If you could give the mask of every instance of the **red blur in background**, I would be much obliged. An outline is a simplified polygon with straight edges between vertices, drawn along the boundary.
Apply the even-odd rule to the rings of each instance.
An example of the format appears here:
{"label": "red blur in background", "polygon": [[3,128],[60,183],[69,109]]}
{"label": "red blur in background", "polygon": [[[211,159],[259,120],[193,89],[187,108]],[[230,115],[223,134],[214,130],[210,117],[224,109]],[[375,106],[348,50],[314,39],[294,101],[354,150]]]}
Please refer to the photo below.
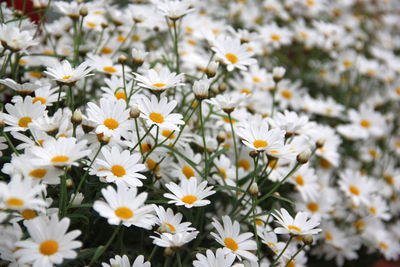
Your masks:
{"label": "red blur in background", "polygon": [[[8,6],[13,7],[18,10],[23,10],[25,4],[25,9],[24,14],[28,15],[30,18],[32,22],[33,20],[36,24],[37,23],[41,20],[40,19],[39,13],[43,13],[44,10],[36,10],[34,9],[33,0],[6,0]],[[1,0],[3,1],[5,0]]]}

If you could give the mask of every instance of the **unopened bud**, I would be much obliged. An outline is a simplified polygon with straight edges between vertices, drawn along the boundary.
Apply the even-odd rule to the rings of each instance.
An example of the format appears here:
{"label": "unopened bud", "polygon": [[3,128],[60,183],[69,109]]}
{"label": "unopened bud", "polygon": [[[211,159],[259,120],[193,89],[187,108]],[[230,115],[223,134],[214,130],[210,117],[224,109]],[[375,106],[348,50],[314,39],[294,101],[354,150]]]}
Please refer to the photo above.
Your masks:
{"label": "unopened bud", "polygon": [[118,62],[121,64],[123,64],[127,61],[127,57],[123,55],[120,55],[118,58]]}
{"label": "unopened bud", "polygon": [[304,164],[308,162],[311,156],[311,152],[310,149],[307,149],[297,155],[297,160],[300,164]]}
{"label": "unopened bud", "polygon": [[88,8],[85,4],[84,7],[83,5],[79,11],[79,14],[83,17],[87,16],[88,14]]}
{"label": "unopened bud", "polygon": [[85,133],[89,133],[95,129],[96,128],[90,125],[82,124],[82,128]]}
{"label": "unopened bud", "polygon": [[324,145],[326,141],[326,140],[322,138],[322,139],[317,140],[316,144],[317,148],[322,148]]}
{"label": "unopened bud", "polygon": [[71,195],[71,200],[74,199],[72,203],[73,205],[77,205],[81,204],[84,198],[84,195],[82,193],[78,192],[76,196],[77,197],[73,197],[76,195],[73,193]]}
{"label": "unopened bud", "polygon": [[71,118],[71,121],[74,125],[78,125],[82,123],[82,112],[78,109],[76,110],[75,110]]}
{"label": "unopened bud", "polygon": [[257,150],[253,150],[249,152],[249,156],[252,158],[255,158],[257,156],[258,152]]}
{"label": "unopened bud", "polygon": [[73,180],[70,178],[69,177],[66,181],[66,184],[67,188],[71,188],[74,184]]}
{"label": "unopened bud", "polygon": [[302,239],[303,243],[307,245],[311,245],[312,244],[314,240],[312,235],[308,234],[310,235],[306,235],[302,237]]}
{"label": "unopened bud", "polygon": [[167,247],[166,249],[165,247],[164,254],[166,256],[174,256],[175,253],[174,250],[169,247]]}
{"label": "unopened bud", "polygon": [[99,133],[101,134],[97,134],[98,141],[103,145],[106,145],[110,142],[111,138],[110,136],[104,135],[104,133]]}
{"label": "unopened bud", "polygon": [[200,100],[208,98],[209,94],[208,92],[210,84],[210,80],[206,79],[202,79],[202,80],[195,81],[192,88],[196,98]]}
{"label": "unopened bud", "polygon": [[250,186],[248,190],[248,191],[250,194],[251,195],[256,196],[260,193],[259,192],[258,186],[256,182],[253,182]]}
{"label": "unopened bud", "polygon": [[218,143],[221,143],[225,142],[227,136],[225,132],[224,131],[220,131],[217,136],[217,138],[216,138]]}
{"label": "unopened bud", "polygon": [[144,63],[145,59],[146,55],[147,57],[148,52],[135,48],[134,47],[131,51],[133,62],[134,63],[138,66],[140,66]]}
{"label": "unopened bud", "polygon": [[139,117],[140,115],[140,111],[137,105],[132,105],[130,108],[130,117],[134,119]]}
{"label": "unopened bud", "polygon": [[286,69],[282,67],[274,67],[273,70],[273,77],[276,82],[280,81],[283,77],[286,71]]}
{"label": "unopened bud", "polygon": [[105,21],[101,23],[101,27],[104,29],[108,27],[109,26],[108,22]]}
{"label": "unopened bud", "polygon": [[211,61],[206,70],[206,74],[208,78],[211,78],[215,76],[219,66],[219,63],[214,61]]}
{"label": "unopened bud", "polygon": [[160,173],[156,173],[155,176],[156,179],[158,180],[162,179],[162,175]]}
{"label": "unopened bud", "polygon": [[225,83],[221,83],[220,85],[219,83],[218,89],[220,93],[222,93],[226,91],[227,89],[227,85]]}

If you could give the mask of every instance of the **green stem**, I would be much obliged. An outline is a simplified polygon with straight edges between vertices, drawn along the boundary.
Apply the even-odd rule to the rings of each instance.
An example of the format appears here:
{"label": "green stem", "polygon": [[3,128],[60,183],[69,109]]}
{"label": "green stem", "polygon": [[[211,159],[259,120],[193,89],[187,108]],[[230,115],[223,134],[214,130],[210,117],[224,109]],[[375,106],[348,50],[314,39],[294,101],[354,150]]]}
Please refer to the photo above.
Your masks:
{"label": "green stem", "polygon": [[275,266],[278,261],[284,253],[288,247],[294,236],[292,235],[291,235],[284,248],[278,256],[271,264],[270,266]]}
{"label": "green stem", "polygon": [[208,155],[208,153],[206,143],[205,133],[204,128],[204,124],[202,116],[202,100],[199,100],[199,115],[201,126],[202,137],[203,143],[204,156],[205,162],[204,179],[207,179],[208,174],[207,165],[208,159],[207,161]]}
{"label": "green stem", "polygon": [[252,197],[252,203],[253,221],[253,228],[256,241],[257,247],[257,254],[258,260],[260,263],[260,244],[258,238],[257,230],[255,210],[256,210],[256,202],[257,196],[253,196],[255,197]]}
{"label": "green stem", "polygon": [[285,266],[286,267],[288,267],[290,263],[291,262],[292,262],[299,253],[303,250],[306,245],[307,244],[303,244],[298,250],[287,262]]}
{"label": "green stem", "polygon": [[[236,179],[236,187],[238,187],[238,182],[239,178],[238,171],[238,152],[236,140],[235,132],[233,127],[232,118],[230,113],[228,113],[228,116],[231,128],[232,137],[234,145],[235,155],[235,165],[236,173],[235,171]],[[238,191],[237,189],[236,194],[236,200],[237,202]]]}
{"label": "green stem", "polygon": [[153,250],[152,250],[150,255],[149,256],[147,260],[150,262],[151,262],[151,260],[155,254],[158,248],[158,246],[154,246]]}
{"label": "green stem", "polygon": [[177,253],[178,267],[182,267],[181,256],[180,258],[180,253],[179,252]]}
{"label": "green stem", "polygon": [[8,136],[4,131],[2,134],[4,136],[7,141],[7,142],[13,151],[18,157],[19,153],[20,152],[18,152]]}
{"label": "green stem", "polygon": [[64,174],[61,178],[60,189],[59,210],[59,216],[62,217],[65,215],[65,208],[67,196],[67,188],[66,183],[68,168],[68,166],[67,166],[65,167],[64,168]]}
{"label": "green stem", "polygon": [[122,225],[123,224],[119,224],[118,227],[116,227],[112,235],[109,239],[105,246],[101,247],[100,251],[97,253],[95,255],[92,259],[89,264],[89,266],[93,264],[107,249],[110,245],[114,239]]}
{"label": "green stem", "polygon": [[176,24],[176,20],[173,20],[174,34],[174,50],[176,57],[176,73],[179,74],[180,72],[180,61],[178,47],[178,34]]}

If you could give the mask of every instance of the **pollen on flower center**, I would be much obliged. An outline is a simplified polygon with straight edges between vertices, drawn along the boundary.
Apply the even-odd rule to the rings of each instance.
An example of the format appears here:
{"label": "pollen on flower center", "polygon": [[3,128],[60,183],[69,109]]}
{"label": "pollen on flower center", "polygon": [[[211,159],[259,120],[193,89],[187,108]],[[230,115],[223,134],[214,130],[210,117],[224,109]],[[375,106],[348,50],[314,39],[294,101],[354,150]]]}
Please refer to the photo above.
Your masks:
{"label": "pollen on flower center", "polygon": [[38,179],[42,178],[46,175],[47,171],[46,169],[34,169],[36,170],[32,170],[29,174],[31,176],[35,178],[39,178]]}
{"label": "pollen on flower center", "polygon": [[368,120],[363,119],[363,120],[360,121],[360,125],[365,128],[369,128],[371,124]]}
{"label": "pollen on flower center", "polygon": [[45,98],[41,97],[35,97],[32,101],[32,103],[36,103],[38,101],[42,102],[41,103],[41,104],[45,104],[47,101]]}
{"label": "pollen on flower center", "polygon": [[126,173],[125,168],[120,165],[113,165],[111,169],[112,172],[115,176],[120,177],[124,176]]}
{"label": "pollen on flower center", "polygon": [[351,193],[355,195],[359,195],[360,193],[358,188],[354,186],[350,186],[349,189]]}
{"label": "pollen on flower center", "polygon": [[377,212],[375,207],[370,207],[369,210],[372,214],[376,215]]}
{"label": "pollen on flower center", "polygon": [[69,157],[62,155],[58,155],[60,156],[56,156],[51,159],[51,162],[56,163],[64,163],[68,161],[69,159]]}
{"label": "pollen on flower center", "polygon": [[164,118],[160,113],[156,113],[154,112],[150,114],[149,117],[153,122],[158,123],[162,123],[164,122]]}
{"label": "pollen on flower center", "polygon": [[117,72],[117,71],[114,67],[108,66],[104,67],[103,66],[103,70],[106,72],[113,73]]}
{"label": "pollen on flower center", "polygon": [[303,186],[304,184],[304,180],[302,176],[301,175],[297,175],[295,179],[296,183],[300,186]]}
{"label": "pollen on flower center", "polygon": [[238,59],[237,56],[231,53],[227,53],[225,56],[227,60],[233,64],[237,63]]}
{"label": "pollen on flower center", "polygon": [[290,231],[293,230],[298,231],[296,232],[301,232],[301,229],[298,227],[293,225],[289,225],[288,228]]}
{"label": "pollen on flower center", "polygon": [[119,124],[116,120],[109,118],[105,120],[104,119],[104,124],[108,129],[113,130],[117,128],[118,128]]}
{"label": "pollen on flower center", "polygon": [[182,168],[182,172],[185,176],[188,179],[194,176],[195,176],[195,174],[193,170],[190,166],[187,165]]}
{"label": "pollen on flower center", "polygon": [[286,98],[287,99],[291,99],[292,95],[292,93],[291,92],[287,90],[283,90],[281,93],[282,97]]}
{"label": "pollen on flower center", "polygon": [[20,117],[18,124],[20,127],[24,127],[24,128],[28,127],[28,124],[32,122],[32,121],[31,117],[22,117],[21,119]]}
{"label": "pollen on flower center", "polygon": [[255,148],[264,148],[268,146],[268,143],[266,141],[262,140],[255,140],[253,143],[253,144]]}
{"label": "pollen on flower center", "polygon": [[64,80],[67,80],[72,77],[71,75],[68,75],[61,78]]}
{"label": "pollen on flower center", "polygon": [[172,131],[168,130],[163,130],[162,132],[162,136],[167,137],[165,138],[173,139],[175,136]]}
{"label": "pollen on flower center", "polygon": [[153,83],[155,84],[151,84],[154,86],[160,88],[165,86],[167,84],[161,83]]}
{"label": "pollen on flower center", "polygon": [[51,240],[47,240],[43,242],[42,242],[39,249],[42,254],[45,255],[49,256],[55,254],[58,250],[58,243],[55,241]]}
{"label": "pollen on flower center", "polygon": [[248,160],[242,159],[243,160],[239,160],[238,163],[238,167],[242,167],[245,171],[248,171],[250,168],[250,164]]}
{"label": "pollen on flower center", "polygon": [[181,200],[185,203],[188,204],[192,204],[197,201],[197,197],[193,195],[188,195],[184,196]]}
{"label": "pollen on flower center", "polygon": [[119,207],[119,208],[115,210],[115,215],[120,218],[125,220],[129,219],[133,217],[133,213],[132,210],[126,207]]}
{"label": "pollen on flower center", "polygon": [[122,91],[117,91],[119,92],[115,93],[115,97],[119,100],[120,99],[126,100],[126,96],[124,92]]}
{"label": "pollen on flower center", "polygon": [[22,211],[21,214],[22,215],[24,219],[29,220],[34,218],[38,216],[37,215],[35,211],[30,209],[26,209]]}
{"label": "pollen on flower center", "polygon": [[22,199],[18,198],[9,198],[7,201],[7,205],[13,207],[20,207],[24,205],[24,201]]}
{"label": "pollen on flower center", "polygon": [[319,206],[318,204],[314,202],[310,202],[307,206],[308,209],[313,212],[317,212],[319,210]]}
{"label": "pollen on flower center", "polygon": [[236,241],[231,238],[225,238],[224,242],[225,246],[233,251],[239,250],[237,249],[239,248],[237,243],[236,242]]}
{"label": "pollen on flower center", "polygon": [[280,36],[276,34],[271,34],[271,39],[275,41],[279,41],[280,40]]}
{"label": "pollen on flower center", "polygon": [[169,227],[172,232],[176,232],[176,230],[174,226],[168,223],[164,223],[165,225]]}

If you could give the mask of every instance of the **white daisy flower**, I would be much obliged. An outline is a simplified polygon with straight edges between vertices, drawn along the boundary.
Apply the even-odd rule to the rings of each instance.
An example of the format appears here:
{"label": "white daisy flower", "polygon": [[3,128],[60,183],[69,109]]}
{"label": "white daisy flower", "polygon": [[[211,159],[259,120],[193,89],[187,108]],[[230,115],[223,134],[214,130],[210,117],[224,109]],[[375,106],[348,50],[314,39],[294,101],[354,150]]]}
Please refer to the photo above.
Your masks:
{"label": "white daisy flower", "polygon": [[0,136],[0,158],[3,154],[2,150],[4,150],[8,148],[8,145],[6,143],[6,138],[2,136]]}
{"label": "white daisy flower", "polygon": [[285,209],[281,208],[281,210],[275,213],[271,214],[276,218],[277,222],[283,227],[278,227],[274,229],[274,232],[278,234],[285,234],[302,235],[317,234],[323,230],[314,227],[319,226],[320,222],[313,216],[309,219],[307,213],[303,212],[298,212],[294,219]]}
{"label": "white daisy flower", "polygon": [[7,79],[0,79],[0,84],[2,84],[12,89],[21,94],[26,95],[33,93],[36,90],[42,86],[40,84],[26,83],[20,84],[9,78],[5,78]]}
{"label": "white daisy flower", "polygon": [[190,242],[196,238],[199,232],[197,231],[184,231],[186,232],[181,232],[173,234],[169,233],[165,233],[159,234],[159,237],[154,236],[150,236],[153,240],[153,244],[154,244],[158,246],[167,248],[168,247],[178,248]]}
{"label": "white daisy flower", "polygon": [[4,182],[0,182],[0,200],[1,198],[0,206],[2,209],[6,209],[20,211],[27,209],[42,211],[47,207],[47,203],[42,199],[41,194],[46,192],[46,187],[42,184],[34,184],[31,179],[23,179],[15,175],[8,184]]}
{"label": "white daisy flower", "polygon": [[[89,62],[88,60],[88,62],[91,67],[96,71],[110,75],[115,75],[122,76],[122,66],[119,64],[114,64],[112,60],[110,58],[102,56],[92,55],[88,55]],[[126,65],[124,69],[126,73],[130,73],[130,68]]]}
{"label": "white daisy flower", "polygon": [[69,166],[73,165],[75,161],[86,156],[90,154],[90,150],[85,150],[86,146],[87,140],[82,140],[78,142],[74,137],[70,137],[68,138],[50,139],[43,142],[42,146],[38,146],[32,147],[31,152],[35,158],[32,159],[32,163],[38,166],[51,166],[60,167]]}
{"label": "white daisy flower", "polygon": [[189,13],[193,12],[194,10],[195,9],[191,8],[192,2],[187,0],[166,0],[168,1],[162,0],[157,0],[155,3],[157,8],[163,13],[163,15],[171,19],[172,20],[176,20],[180,18]]}
{"label": "white daisy flower", "polygon": [[232,92],[234,93],[219,94],[215,97],[210,99],[204,100],[208,103],[213,105],[227,113],[231,113],[246,97],[247,95],[244,93],[238,93]]}
{"label": "white daisy flower", "polygon": [[207,187],[207,181],[204,181],[197,185],[197,179],[194,177],[189,179],[182,179],[180,186],[172,182],[165,185],[173,194],[169,193],[165,193],[164,197],[171,199],[168,203],[173,203],[178,206],[184,205],[187,209],[188,208],[203,206],[210,204],[209,200],[203,199],[209,196],[215,194],[215,191],[212,191],[213,186]]}
{"label": "white daisy flower", "polygon": [[143,170],[146,168],[144,164],[138,164],[140,159],[141,155],[137,153],[131,155],[128,149],[121,152],[115,145],[111,149],[107,147],[103,147],[101,151],[104,158],[105,159],[99,158],[96,159],[96,166],[101,169],[95,175],[105,178],[106,182],[120,183],[124,183],[130,187],[139,187],[144,184],[138,179],[146,179],[146,177],[138,172]]}
{"label": "white daisy flower", "polygon": [[168,68],[165,67],[158,71],[151,69],[145,75],[141,75],[137,73],[134,73],[139,86],[142,87],[147,88],[155,92],[162,92],[169,88],[184,85],[183,81],[184,77],[183,72],[177,75],[175,72],[171,73]]}
{"label": "white daisy flower", "polygon": [[155,95],[151,95],[150,101],[146,96],[138,100],[138,107],[141,112],[141,117],[145,119],[148,125],[156,125],[163,129],[168,129],[178,131],[180,130],[178,126],[184,124],[184,122],[182,119],[183,115],[176,113],[170,113],[177,105],[177,101],[173,100],[169,102],[165,96],[161,97],[160,102]]}
{"label": "white daisy flower", "polygon": [[188,227],[192,224],[189,222],[181,222],[183,217],[184,216],[180,213],[174,214],[172,209],[168,208],[166,211],[162,206],[153,205],[153,207],[157,215],[156,224],[160,226],[157,231],[161,233],[164,232],[175,233],[179,232],[183,232],[195,230],[196,229],[192,227]]}
{"label": "white daisy flower", "polygon": [[214,42],[212,49],[216,53],[216,57],[222,60],[223,63],[227,66],[227,70],[231,71],[235,68],[242,70],[246,70],[248,65],[249,66],[257,63],[257,59],[251,58],[254,54],[253,52],[248,52],[248,44],[241,44],[239,38],[232,38],[228,36],[219,35]]}
{"label": "white daisy flower", "polygon": [[40,117],[44,115],[46,107],[45,105],[42,105],[40,101],[33,103],[32,97],[26,96],[23,102],[18,102],[13,105],[8,103],[4,106],[8,114],[4,113],[2,115],[4,119],[5,124],[7,125],[4,129],[4,131],[24,131],[28,129],[28,125]]}
{"label": "white daisy flower", "polygon": [[369,205],[370,201],[371,194],[376,191],[376,184],[370,179],[366,177],[361,175],[359,171],[356,171],[352,169],[347,169],[340,173],[340,179],[338,182],[340,189],[349,197],[356,206],[358,206],[362,203],[368,205]]}
{"label": "white daisy flower", "polygon": [[115,258],[110,259],[110,264],[104,263],[103,261],[102,266],[103,267],[116,267],[114,266],[123,267],[150,267],[151,265],[151,263],[149,262],[144,260],[144,256],[142,255],[137,256],[132,265],[130,263],[129,258],[125,255],[122,256],[116,255]]}
{"label": "white daisy flower", "polygon": [[241,259],[241,257],[253,262],[257,262],[257,256],[248,251],[253,251],[257,249],[257,245],[255,241],[249,239],[253,237],[253,233],[248,232],[240,234],[240,224],[236,221],[232,222],[231,218],[228,216],[222,216],[223,226],[214,218],[212,224],[219,234],[211,233],[211,235],[215,238],[217,242],[224,246],[224,253],[232,253]]}
{"label": "white daisy flower", "polygon": [[117,186],[117,191],[111,186],[102,189],[101,191],[105,201],[95,201],[92,208],[97,211],[101,216],[107,218],[110,225],[117,225],[121,223],[126,227],[130,227],[131,225],[150,230],[154,224],[154,215],[152,214],[153,208],[148,205],[143,205],[147,198],[147,193],[144,192],[137,195],[137,188],[134,187],[130,188],[125,183],[119,183]]}
{"label": "white daisy flower", "polygon": [[42,216],[31,220],[25,221],[24,223],[27,228],[30,238],[26,240],[17,242],[19,249],[14,252],[15,257],[17,257],[20,264],[32,264],[33,266],[50,267],[56,264],[61,264],[64,259],[72,259],[76,258],[77,254],[74,250],[82,246],[81,242],[75,240],[82,232],[78,230],[76,230],[66,233],[70,223],[70,218],[64,218],[60,221],[57,215],[53,215],[49,221],[47,217]]}
{"label": "white daisy flower", "polygon": [[122,136],[126,135],[129,128],[129,111],[126,107],[126,104],[124,100],[115,101],[111,99],[110,100],[103,98],[100,101],[100,107],[95,104],[91,102],[88,103],[88,108],[87,112],[88,116],[88,120],[92,121],[97,125],[96,130],[96,134],[103,134],[107,136],[110,136],[118,140]]}
{"label": "white daisy flower", "polygon": [[55,81],[60,84],[71,85],[75,84],[77,81],[87,76],[89,76],[89,72],[93,69],[89,66],[88,62],[85,61],[78,66],[79,67],[74,68],[70,65],[69,61],[65,60],[56,65],[49,67],[47,67],[47,70],[43,72],[51,77]]}
{"label": "white daisy flower", "polygon": [[197,252],[196,257],[197,260],[193,261],[193,266],[196,267],[232,267],[230,266],[237,267],[241,267],[245,265],[241,264],[234,264],[236,257],[234,254],[230,253],[226,254],[223,250],[223,249],[220,248],[216,250],[215,255],[209,248],[206,252],[206,256]]}

